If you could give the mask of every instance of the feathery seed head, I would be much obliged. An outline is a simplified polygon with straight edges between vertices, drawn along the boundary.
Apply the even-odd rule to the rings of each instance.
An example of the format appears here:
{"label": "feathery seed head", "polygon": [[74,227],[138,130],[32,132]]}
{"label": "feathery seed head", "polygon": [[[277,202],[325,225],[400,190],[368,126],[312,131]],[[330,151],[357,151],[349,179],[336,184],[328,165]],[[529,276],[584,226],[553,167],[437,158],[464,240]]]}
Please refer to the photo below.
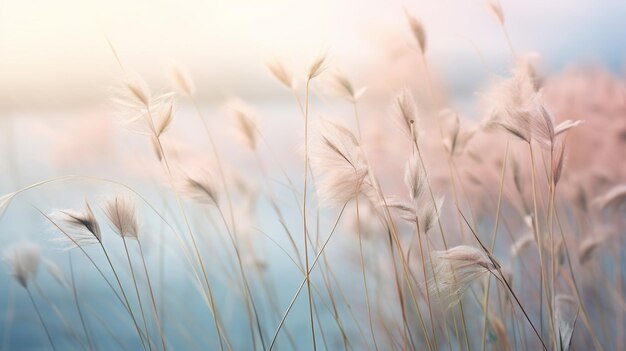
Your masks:
{"label": "feathery seed head", "polygon": [[138,239],[139,233],[139,225],[135,205],[132,199],[128,197],[120,195],[117,195],[104,202],[103,211],[105,214],[113,231],[119,236],[134,239]]}
{"label": "feathery seed head", "polygon": [[487,7],[490,12],[502,26],[503,26],[505,21],[503,11],[499,2],[496,2],[492,0],[488,0],[490,1],[487,1]]}
{"label": "feathery seed head", "polygon": [[139,103],[147,107],[151,104],[151,95],[150,90],[146,82],[138,76],[132,78],[128,78],[124,80],[124,85],[127,90],[128,96],[130,100],[135,99]]}
{"label": "feathery seed head", "polygon": [[492,272],[495,268],[491,261],[484,252],[477,248],[465,245],[460,245],[444,251],[433,251],[433,269],[435,276],[431,280],[431,290],[435,293],[439,292],[443,298],[449,302],[449,306],[456,304],[460,299],[463,293],[469,286],[472,282],[487,273]]}
{"label": "feathery seed head", "polygon": [[10,193],[0,197],[0,218],[1,218],[8,207],[12,200],[15,195],[15,193]]}
{"label": "feathery seed head", "polygon": [[426,52],[427,40],[426,34],[423,26],[420,20],[410,14],[406,9],[404,9],[409,25],[410,29],[423,55]]}
{"label": "feathery seed head", "polygon": [[101,243],[102,240],[100,227],[89,204],[85,200],[85,209],[81,212],[70,210],[57,210],[51,213],[50,217],[55,223],[62,230],[63,236],[54,240],[65,244],[67,249],[78,247],[82,247],[93,244]]}
{"label": "feathery seed head", "polygon": [[294,88],[294,82],[293,77],[290,71],[279,61],[274,61],[276,62],[267,63],[267,67],[275,78],[286,87],[293,91]]}
{"label": "feathery seed head", "polygon": [[356,197],[363,186],[370,186],[367,176],[369,172],[365,157],[356,137],[346,128],[338,124],[322,118],[320,122],[318,137],[310,155],[312,169],[321,175],[318,181],[318,194],[322,203],[329,205],[340,205]]}
{"label": "feathery seed head", "polygon": [[218,203],[218,194],[216,186],[213,182],[211,177],[206,174],[201,175],[187,175],[179,187],[182,194],[192,200],[199,203],[217,205]]}
{"label": "feathery seed head", "polygon": [[366,87],[355,89],[352,83],[343,75],[339,73],[333,73],[327,81],[327,86],[329,93],[340,98],[345,100],[351,103],[356,103],[367,89]]}
{"label": "feathery seed head", "polygon": [[231,99],[227,104],[227,108],[232,113],[236,120],[237,124],[237,132],[244,144],[251,149],[255,151],[257,144],[257,131],[258,129],[256,120],[252,108],[239,99]]}
{"label": "feathery seed head", "polygon": [[407,187],[410,199],[413,201],[417,200],[422,193],[425,188],[425,180],[426,176],[424,171],[421,167],[420,161],[418,155],[414,153],[407,161],[405,165],[404,182]]}
{"label": "feathery seed head", "polygon": [[30,282],[36,277],[41,258],[40,257],[40,247],[35,242],[25,241],[20,243],[14,244],[5,250],[4,257],[10,267],[12,275],[18,282],[22,286],[26,288]]}
{"label": "feathery seed head", "polygon": [[326,55],[320,55],[311,63],[308,69],[307,78],[307,80],[311,80],[316,77],[320,75],[326,68],[325,64],[326,62]]}
{"label": "feathery seed head", "polygon": [[557,350],[568,351],[570,347],[572,337],[579,311],[579,302],[573,297],[568,295],[558,294],[554,300],[554,316],[556,324],[557,344]]}
{"label": "feathery seed head", "polygon": [[396,96],[393,101],[392,110],[393,117],[397,124],[409,139],[417,140],[418,133],[417,130],[418,121],[417,108],[413,97],[408,88],[403,88]]}
{"label": "feathery seed head", "polygon": [[173,65],[171,69],[171,77],[175,87],[179,90],[185,94],[189,96],[193,96],[195,92],[196,88],[192,78],[185,66],[179,65]]}

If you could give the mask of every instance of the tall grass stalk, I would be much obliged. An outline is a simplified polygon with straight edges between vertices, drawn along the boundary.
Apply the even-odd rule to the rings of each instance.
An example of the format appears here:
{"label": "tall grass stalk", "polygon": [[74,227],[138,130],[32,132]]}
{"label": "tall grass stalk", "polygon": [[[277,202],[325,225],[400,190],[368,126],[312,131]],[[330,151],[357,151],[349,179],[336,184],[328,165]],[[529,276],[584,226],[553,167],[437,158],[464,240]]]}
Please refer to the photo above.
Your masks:
{"label": "tall grass stalk", "polygon": [[316,350],[316,346],[315,329],[313,321],[313,311],[312,307],[313,305],[310,284],[309,255],[308,251],[307,220],[307,194],[308,172],[309,163],[308,152],[308,146],[309,110],[309,93],[311,80],[309,77],[306,82],[305,94],[304,139],[304,179],[302,204],[303,222],[303,236],[304,246],[306,275],[305,276],[306,280],[310,322],[313,349]]}
{"label": "tall grass stalk", "polygon": [[142,317],[145,331],[148,345],[149,349],[152,350],[152,344],[150,340],[150,336],[149,329],[147,323],[139,290],[135,273],[130,256],[127,245],[125,236],[122,234],[122,239],[127,260],[128,260],[129,267],[131,274],[131,276],[136,294],[138,303],[140,309],[141,317]]}
{"label": "tall grass stalk", "polygon": [[54,351],[58,350],[57,349],[53,341],[50,333],[48,328],[45,323],[40,311],[34,299],[31,291],[29,287],[25,287],[25,291],[26,290],[30,300],[35,310],[39,320],[44,330],[51,347]]}
{"label": "tall grass stalk", "polygon": [[[507,139],[503,160],[500,178],[496,211],[494,227],[492,234],[492,239],[490,245],[490,249],[492,252],[495,248],[496,241],[500,218],[504,181],[509,152],[509,147],[510,141]],[[483,304],[483,313],[484,317],[483,321],[482,350],[486,351],[487,331],[488,312],[489,304],[488,306],[491,277],[487,276],[486,278],[485,289]]]}
{"label": "tall grass stalk", "polygon": [[68,256],[70,272],[71,285],[72,293],[78,316],[90,350],[96,350],[96,347],[88,327],[86,320],[79,302],[74,271],[74,266],[71,253],[69,253]]}

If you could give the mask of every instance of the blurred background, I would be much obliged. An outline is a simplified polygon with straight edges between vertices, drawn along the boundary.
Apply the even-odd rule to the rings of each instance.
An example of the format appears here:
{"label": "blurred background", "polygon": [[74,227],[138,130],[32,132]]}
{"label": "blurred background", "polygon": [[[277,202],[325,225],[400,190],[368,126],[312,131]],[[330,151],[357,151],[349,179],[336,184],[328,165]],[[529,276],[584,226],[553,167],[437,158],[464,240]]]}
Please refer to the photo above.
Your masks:
{"label": "blurred background", "polygon": [[[486,77],[480,61],[480,54],[492,72],[505,73],[511,57],[499,25],[480,0],[408,1],[341,0],[299,1],[278,0],[188,1],[123,1],[41,0],[19,1],[3,0],[0,4],[0,95],[5,114],[13,110],[53,109],[60,110],[100,103],[105,99],[109,88],[121,74],[107,42],[108,37],[124,63],[157,87],[167,84],[166,68],[174,62],[187,66],[198,86],[198,96],[205,101],[220,101],[231,94],[243,95],[246,99],[270,99],[284,96],[280,86],[274,84],[264,65],[268,60],[281,59],[302,70],[320,52],[328,53],[333,66],[339,67],[360,86],[393,73],[390,67],[405,54],[412,39],[404,19],[403,7],[420,18],[428,29],[429,54],[436,72],[444,78],[449,89],[464,93],[472,93]],[[626,6],[619,1],[551,0],[502,1],[511,40],[519,52],[540,52],[548,69],[557,71],[572,63],[597,63],[616,73],[621,72],[625,48],[614,36],[625,31]]]}

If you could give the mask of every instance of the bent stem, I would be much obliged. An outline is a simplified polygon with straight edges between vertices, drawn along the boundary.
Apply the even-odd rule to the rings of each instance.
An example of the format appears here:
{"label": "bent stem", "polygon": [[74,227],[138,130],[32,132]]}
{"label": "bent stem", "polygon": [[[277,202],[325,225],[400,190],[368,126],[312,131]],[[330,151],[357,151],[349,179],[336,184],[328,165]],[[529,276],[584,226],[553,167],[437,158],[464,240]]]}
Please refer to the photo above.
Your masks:
{"label": "bent stem", "polygon": [[517,296],[507,281],[502,271],[501,266],[496,259],[492,254],[484,245],[467,220],[459,208],[457,208],[458,212],[463,219],[470,230],[470,231],[481,247],[483,251],[487,254],[487,256],[501,277],[495,274],[490,270],[494,277],[504,284],[509,292],[514,298],[517,304],[522,311],[525,317],[531,326],[534,332],[539,339],[545,351],[549,350],[548,349],[541,336],[539,332],[534,325],[531,320]]}

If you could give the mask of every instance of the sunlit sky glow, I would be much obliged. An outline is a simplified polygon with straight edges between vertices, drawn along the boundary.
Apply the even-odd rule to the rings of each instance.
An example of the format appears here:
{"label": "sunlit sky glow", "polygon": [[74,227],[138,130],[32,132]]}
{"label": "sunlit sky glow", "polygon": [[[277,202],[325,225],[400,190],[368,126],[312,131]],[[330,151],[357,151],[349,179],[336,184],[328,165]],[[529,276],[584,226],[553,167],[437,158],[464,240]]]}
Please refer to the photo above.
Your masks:
{"label": "sunlit sky glow", "polygon": [[[272,96],[277,90],[263,66],[266,61],[276,58],[290,62],[297,68],[303,68],[310,59],[321,52],[327,52],[335,65],[351,74],[363,77],[374,66],[380,72],[393,48],[409,45],[410,39],[402,11],[403,6],[423,19],[428,31],[430,56],[443,76],[460,82],[474,69],[462,70],[457,63],[469,57],[463,66],[480,64],[470,39],[495,69],[506,67],[507,47],[499,27],[486,10],[483,1],[454,0],[419,2],[356,0],[334,1],[241,0],[221,1],[178,0],[138,1],[33,0],[29,1],[3,0],[0,4],[0,91],[2,104],[8,108],[89,103],[97,102],[121,73],[106,42],[106,35],[110,38],[128,68],[141,74],[158,87],[166,83],[166,69],[171,62],[181,63],[188,67],[200,86],[200,97],[216,99],[235,92],[254,97]],[[626,48],[626,44],[610,41],[618,33],[624,33],[626,6],[616,2],[583,0],[565,1],[530,0],[521,2],[502,1],[512,39],[520,50],[541,52],[553,69],[558,69],[563,62],[596,61],[619,71]]]}

